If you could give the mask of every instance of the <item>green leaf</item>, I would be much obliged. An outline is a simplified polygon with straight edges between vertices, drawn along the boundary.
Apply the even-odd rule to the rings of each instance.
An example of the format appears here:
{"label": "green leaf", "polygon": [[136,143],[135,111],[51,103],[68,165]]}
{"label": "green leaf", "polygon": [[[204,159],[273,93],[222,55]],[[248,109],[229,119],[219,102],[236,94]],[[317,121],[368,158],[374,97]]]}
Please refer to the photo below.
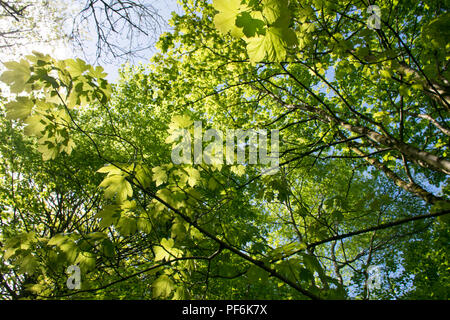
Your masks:
{"label": "green leaf", "polygon": [[104,192],[105,198],[112,198],[116,195],[119,202],[124,202],[127,198],[132,196],[133,192],[131,185],[125,178],[124,176],[118,175],[107,176],[103,181],[98,187],[105,188]]}
{"label": "green leaf", "polygon": [[12,70],[19,73],[28,74],[29,76],[30,72],[30,66],[27,60],[23,59],[19,62],[21,63],[15,61],[3,62],[4,65],[7,69]]}
{"label": "green leaf", "polygon": [[145,218],[139,218],[137,222],[137,226],[138,230],[139,230],[145,233],[150,233],[152,229],[152,225],[151,221]]}
{"label": "green leaf", "polygon": [[74,141],[70,138],[69,138],[66,143],[61,146],[62,147],[61,150],[62,151],[66,152],[66,154],[70,155],[73,150],[75,146],[75,145]]}
{"label": "green leaf", "polygon": [[374,120],[377,121],[381,121],[386,118],[389,114],[387,111],[380,111],[373,114],[373,116]]}
{"label": "green leaf", "polygon": [[15,254],[18,249],[19,248],[10,247],[6,249],[4,254],[3,257],[6,260],[13,256]]}
{"label": "green leaf", "polygon": [[164,183],[167,182],[167,178],[168,178],[165,170],[161,167],[156,167],[152,169],[153,174],[153,178],[151,179],[156,182],[156,186],[159,186]]}
{"label": "green leaf", "polygon": [[263,282],[267,280],[269,275],[270,274],[266,271],[257,266],[253,265],[248,269],[247,274],[248,279],[252,282]]}
{"label": "green leaf", "polygon": [[89,67],[83,60],[79,59],[73,60],[75,59],[66,59],[68,60],[64,60],[67,70],[71,75],[73,77],[77,77],[81,75],[86,71],[90,68]]}
{"label": "green leaf", "polygon": [[177,287],[177,288],[174,294],[173,299],[174,300],[186,300],[189,295],[186,289],[182,287]]}
{"label": "green leaf", "polygon": [[242,165],[238,165],[236,166],[232,166],[230,170],[234,173],[239,176],[243,176],[245,173],[245,167]]}
{"label": "green leaf", "polygon": [[127,200],[120,204],[120,207],[123,211],[128,212],[134,210],[136,208],[136,204],[137,205],[135,200],[129,201]]}
{"label": "green leaf", "polygon": [[408,86],[406,85],[401,85],[399,89],[399,93],[404,97],[407,97],[411,95],[411,92]]}
{"label": "green leaf", "polygon": [[41,116],[37,115],[33,115],[31,116],[30,116],[24,121],[27,125],[24,130],[24,133],[29,136],[35,136],[40,137],[45,129],[45,125],[42,122],[43,118]]}
{"label": "green leaf", "polygon": [[135,233],[137,229],[137,222],[134,218],[126,216],[121,216],[116,226],[120,233],[124,236],[128,236]]}
{"label": "green leaf", "polygon": [[317,271],[319,275],[322,280],[326,278],[325,273],[320,263],[316,257],[314,255],[303,253],[302,255],[305,266],[308,269],[313,273],[316,271]]}
{"label": "green leaf", "polygon": [[217,188],[219,185],[216,180],[215,178],[211,177],[208,182],[208,188],[212,190],[218,189]]}
{"label": "green leaf", "polygon": [[87,237],[92,240],[97,241],[102,240],[108,237],[107,236],[104,232],[93,232],[88,234],[87,233]]}
{"label": "green leaf", "polygon": [[285,256],[289,256],[298,251],[306,249],[306,244],[302,243],[301,244],[296,242],[282,246],[280,248]]}
{"label": "green leaf", "polygon": [[296,43],[296,36],[294,32],[288,28],[270,27],[266,31],[265,35],[260,35],[256,37],[246,39],[247,43],[247,51],[251,62],[253,63],[262,62],[266,57],[269,62],[281,62],[285,60],[288,47]]}
{"label": "green leaf", "polygon": [[114,244],[108,239],[104,239],[102,242],[102,250],[103,254],[107,257],[113,257],[115,253],[114,246]]}
{"label": "green leaf", "polygon": [[356,54],[362,59],[364,59],[369,55],[370,51],[368,47],[358,47],[356,50]]}
{"label": "green leaf", "polygon": [[154,260],[157,261],[169,261],[171,257],[170,253],[165,249],[162,247],[157,246],[155,247],[154,248],[154,252],[155,256]]}
{"label": "green leaf", "polygon": [[422,32],[421,36],[423,37],[425,42],[430,45],[437,48],[445,48],[449,42],[450,36],[450,13],[447,12],[440,15],[434,19],[422,28]]}
{"label": "green leaf", "polygon": [[144,188],[145,188],[149,187],[152,180],[151,178],[151,174],[150,170],[146,167],[141,165],[137,165],[135,169],[134,176],[134,180],[133,180],[136,184],[140,185]]}
{"label": "green leaf", "polygon": [[39,284],[29,284],[24,286],[27,288],[25,289],[33,293],[38,295],[42,293],[45,289],[46,288],[45,285]]}
{"label": "green leaf", "polygon": [[61,250],[66,256],[68,262],[72,264],[73,263],[74,263],[78,255],[78,249],[76,243],[71,240],[69,241],[67,241],[60,245],[59,247]]}
{"label": "green leaf", "polygon": [[88,74],[93,77],[96,78],[105,78],[107,75],[108,74],[104,72],[104,68],[100,66],[98,66],[94,69],[95,68],[90,68]]}
{"label": "green leaf", "polygon": [[241,0],[213,0],[213,6],[219,13],[215,15],[214,19],[214,23],[217,29],[224,34],[231,33],[231,35],[237,38],[241,38],[244,34],[241,29],[237,27],[235,23],[237,17],[239,13],[245,10],[245,6],[241,5]]}
{"label": "green leaf", "polygon": [[38,150],[42,155],[43,160],[46,161],[50,160],[55,159],[59,152],[59,149],[56,147],[49,147],[48,143],[44,145],[42,145],[38,146]]}
{"label": "green leaf", "polygon": [[391,76],[391,72],[388,70],[385,69],[380,71],[380,75],[385,78],[388,78],[388,80]]}
{"label": "green leaf", "polygon": [[4,63],[5,67],[10,70],[2,73],[0,77],[0,81],[4,82],[9,86],[12,93],[21,93],[25,88],[26,84],[30,77],[30,65],[26,60],[22,59],[20,63],[12,61]]}
{"label": "green leaf", "polygon": [[97,218],[101,218],[101,222],[99,223],[100,227],[108,227],[112,225],[120,216],[120,214],[118,210],[118,206],[114,205],[107,205],[99,212],[94,216]]}
{"label": "green leaf", "polygon": [[107,165],[97,170],[98,173],[108,173],[108,176],[115,175],[122,175],[123,173],[122,169],[119,168],[119,165]]}
{"label": "green leaf", "polygon": [[178,249],[173,247],[174,245],[174,240],[172,239],[167,239],[163,238],[161,241],[161,246],[155,246],[154,249],[155,257],[155,261],[168,261],[174,258],[176,258],[181,257],[182,253],[182,251]]}
{"label": "green leaf", "polygon": [[166,275],[164,274],[154,281],[152,285],[153,291],[153,298],[165,298],[169,297],[169,296],[174,289],[175,287],[174,282]]}
{"label": "green leaf", "polygon": [[95,254],[88,252],[80,252],[77,257],[77,258],[74,263],[78,265],[85,271],[89,271],[95,269],[96,263],[96,258]]}
{"label": "green leaf", "polygon": [[37,260],[33,255],[29,254],[28,253],[21,261],[19,271],[21,273],[26,273],[30,275],[31,275],[35,272],[39,265],[39,264]]}
{"label": "green leaf", "polygon": [[265,27],[266,25],[264,21],[260,19],[256,19],[248,12],[243,12],[238,15],[236,19],[236,26],[243,28],[243,32],[246,37],[252,37],[258,34],[262,36],[265,32]]}
{"label": "green leaf", "polygon": [[284,24],[289,24],[290,19],[290,15],[288,5],[288,0],[262,0],[263,10],[263,16],[267,19],[270,24],[274,23],[278,20]]}
{"label": "green leaf", "polygon": [[193,123],[193,122],[189,116],[185,115],[176,115],[174,116],[173,116],[170,124],[170,128],[173,129],[186,128],[190,127]]}
{"label": "green leaf", "polygon": [[[440,200],[442,201],[437,201],[431,208],[431,213],[435,213],[447,210],[450,210],[450,203],[447,202],[449,201],[444,201]],[[446,215],[448,216],[449,214]],[[449,217],[445,217],[447,218]]]}
{"label": "green leaf", "polygon": [[23,120],[29,116],[30,115],[34,105],[32,101],[25,97],[17,97],[15,101],[10,102],[5,105],[7,111],[7,115],[6,118],[9,119],[18,119]]}
{"label": "green leaf", "polygon": [[193,187],[198,184],[198,183],[200,179],[200,172],[196,169],[192,167],[188,167],[184,169],[188,174],[188,184],[192,187]]}
{"label": "green leaf", "polygon": [[312,281],[314,279],[314,275],[313,274],[309,269],[305,268],[300,268],[299,275],[300,280],[306,282]]}
{"label": "green leaf", "polygon": [[47,245],[52,246],[59,246],[63,244],[64,242],[68,240],[68,237],[63,234],[57,234],[51,238],[47,243]]}
{"label": "green leaf", "polygon": [[180,240],[184,239],[187,233],[186,227],[184,226],[184,222],[180,219],[177,218],[172,225],[171,232],[171,237],[177,239],[177,241]]}

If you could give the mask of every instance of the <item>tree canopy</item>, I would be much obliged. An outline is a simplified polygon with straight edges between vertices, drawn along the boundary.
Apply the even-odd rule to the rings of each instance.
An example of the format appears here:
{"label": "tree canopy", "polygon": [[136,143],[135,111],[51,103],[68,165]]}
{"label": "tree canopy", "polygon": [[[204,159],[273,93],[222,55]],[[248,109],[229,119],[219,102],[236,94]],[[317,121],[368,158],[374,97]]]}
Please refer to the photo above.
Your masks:
{"label": "tree canopy", "polygon": [[[449,299],[448,257],[450,198],[449,118],[450,102],[449,66],[450,44],[449,1],[381,0],[376,2],[364,0],[182,0],[183,13],[171,15],[171,31],[160,35],[157,53],[144,65],[122,67],[118,81],[109,84],[102,66],[92,66],[80,59],[58,60],[35,51],[21,60],[7,62],[0,80],[10,87],[11,96],[0,96],[1,116],[0,217],[0,297],[9,299]],[[264,174],[265,164],[201,162],[175,164],[171,155],[183,132],[195,135],[194,123],[202,123],[204,130],[276,130],[279,134],[279,168],[275,174]],[[80,288],[73,290],[67,286],[69,265],[80,267]],[[250,157],[252,142],[247,140],[238,146]],[[210,140],[202,139],[205,150]]]}

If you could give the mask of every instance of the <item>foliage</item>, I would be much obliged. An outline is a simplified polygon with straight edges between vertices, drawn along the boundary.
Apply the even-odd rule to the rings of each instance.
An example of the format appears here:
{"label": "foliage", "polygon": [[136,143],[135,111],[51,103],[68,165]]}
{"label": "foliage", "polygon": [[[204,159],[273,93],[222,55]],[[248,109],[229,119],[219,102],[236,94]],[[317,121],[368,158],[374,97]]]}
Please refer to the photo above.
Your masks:
{"label": "foliage", "polygon": [[0,46],[2,49],[0,56],[3,62],[9,56],[19,56],[25,53],[25,49],[31,46],[46,45],[51,45],[56,46],[63,43],[67,39],[66,30],[63,30],[64,23],[69,17],[69,9],[67,4],[61,1],[29,0],[17,0],[13,1],[7,0],[0,1],[0,17],[1,22],[0,33]]}
{"label": "foliage", "polygon": [[[368,29],[365,1],[213,0],[184,0],[184,15],[172,15],[173,32],[162,35],[158,45],[160,50],[147,65],[123,69],[118,83],[110,86],[101,67],[95,68],[78,59],[58,60],[36,53],[20,61],[5,63],[7,70],[0,77],[15,95],[2,103],[1,188],[1,295],[6,298],[231,299],[344,299],[349,298],[448,299],[448,244],[449,182],[448,135],[449,90],[447,65],[449,41],[438,32],[447,22],[448,8],[440,2],[400,1],[380,1],[382,27],[377,30]],[[280,133],[280,169],[275,175],[261,175],[261,166],[195,163],[178,165],[171,162],[172,144],[178,142],[180,129],[193,133],[193,121],[201,121],[205,129],[278,129]],[[82,288],[76,292],[65,287],[67,266],[77,264],[82,270]],[[370,266],[382,266],[383,276],[379,290],[371,287]]]}

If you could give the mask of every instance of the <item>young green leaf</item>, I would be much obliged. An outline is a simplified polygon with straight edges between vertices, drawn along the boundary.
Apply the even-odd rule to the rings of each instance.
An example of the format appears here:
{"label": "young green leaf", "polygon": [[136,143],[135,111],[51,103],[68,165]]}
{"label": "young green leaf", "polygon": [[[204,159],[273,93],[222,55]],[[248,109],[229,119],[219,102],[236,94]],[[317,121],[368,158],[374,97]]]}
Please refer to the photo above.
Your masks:
{"label": "young green leaf", "polygon": [[235,24],[237,15],[241,12],[245,10],[245,6],[241,5],[241,0],[213,0],[213,7],[219,12],[214,18],[214,23],[217,29],[224,34],[231,33],[231,35],[237,38],[241,38],[244,34]]}
{"label": "young green leaf", "polygon": [[174,289],[175,287],[174,282],[166,275],[164,274],[154,281],[152,285],[153,291],[153,298],[168,298],[171,293]]}

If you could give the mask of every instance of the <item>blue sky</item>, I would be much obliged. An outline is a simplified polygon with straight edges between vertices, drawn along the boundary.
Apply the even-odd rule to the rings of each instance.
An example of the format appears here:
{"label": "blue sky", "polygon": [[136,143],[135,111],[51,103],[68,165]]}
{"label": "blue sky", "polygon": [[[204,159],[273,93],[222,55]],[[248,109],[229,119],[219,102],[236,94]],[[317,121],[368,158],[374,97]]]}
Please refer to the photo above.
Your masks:
{"label": "blue sky", "polygon": [[[111,82],[117,80],[120,66],[125,62],[124,59],[113,61],[107,63],[102,61],[95,63],[96,47],[97,36],[95,32],[94,20],[90,19],[88,27],[90,29],[87,36],[91,39],[84,40],[83,47],[84,52],[64,43],[64,41],[53,41],[49,43],[38,42],[25,44],[12,51],[4,50],[0,51],[0,62],[15,60],[19,57],[31,54],[32,51],[37,51],[45,54],[49,54],[56,59],[81,58],[91,64],[100,65],[104,68],[108,75],[107,79]],[[169,31],[170,27],[168,23],[173,11],[180,13],[182,11],[176,0],[149,0],[145,3],[151,3],[157,10],[164,21],[160,28],[161,33]],[[61,10],[66,11],[72,15],[79,13],[84,4],[84,0],[81,4],[79,0],[54,0],[52,4],[56,10]],[[38,25],[36,26],[41,34],[52,33],[52,25],[49,20],[46,20],[41,17],[37,21]],[[157,50],[153,47],[142,53],[142,58],[131,61],[132,64],[147,63]],[[64,33],[71,33],[73,20],[69,17],[63,26]],[[138,41],[151,41],[158,38],[159,34],[149,36],[150,39],[139,38]],[[29,15],[34,16],[38,12],[31,10]],[[51,13],[38,11],[43,16]],[[3,70],[3,66],[0,63],[0,74]],[[125,39],[122,44],[127,44]],[[61,12],[61,16],[65,15]],[[44,38],[48,37],[44,34]]]}
{"label": "blue sky", "polygon": [[[174,11],[180,13],[182,8],[178,5],[176,0],[156,0],[153,5],[158,11],[163,18],[165,22],[165,26],[162,26],[161,33],[169,31],[170,27],[167,23],[171,17],[171,13]],[[118,78],[118,74],[119,68],[124,61],[116,62],[118,63],[105,64],[100,62],[99,64],[103,67],[108,74],[107,78],[110,82],[114,82]],[[147,63],[156,51],[156,47],[146,51],[142,54],[144,58],[138,59],[134,59],[134,61],[130,62],[132,64]],[[91,51],[91,54],[95,54],[95,41],[91,41],[88,51]],[[155,38],[159,37],[158,34]]]}

